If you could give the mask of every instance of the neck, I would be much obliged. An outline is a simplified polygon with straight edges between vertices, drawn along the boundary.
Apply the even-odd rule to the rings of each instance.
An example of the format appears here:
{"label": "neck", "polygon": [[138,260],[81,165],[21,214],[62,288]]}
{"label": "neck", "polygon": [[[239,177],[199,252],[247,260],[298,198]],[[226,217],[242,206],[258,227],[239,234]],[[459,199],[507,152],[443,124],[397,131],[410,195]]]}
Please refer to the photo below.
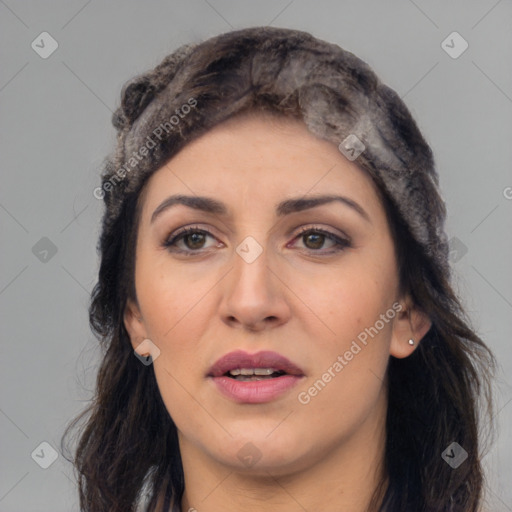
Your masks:
{"label": "neck", "polygon": [[384,469],[386,404],[382,402],[378,408],[353,434],[305,469],[277,475],[271,470],[261,472],[256,475],[240,471],[233,467],[220,464],[181,437],[180,442],[185,480],[185,489],[181,508],[182,512],[197,511],[219,512],[227,510],[237,510],[267,512],[296,512],[300,510],[321,510],[325,512],[367,512],[376,488],[386,477]]}

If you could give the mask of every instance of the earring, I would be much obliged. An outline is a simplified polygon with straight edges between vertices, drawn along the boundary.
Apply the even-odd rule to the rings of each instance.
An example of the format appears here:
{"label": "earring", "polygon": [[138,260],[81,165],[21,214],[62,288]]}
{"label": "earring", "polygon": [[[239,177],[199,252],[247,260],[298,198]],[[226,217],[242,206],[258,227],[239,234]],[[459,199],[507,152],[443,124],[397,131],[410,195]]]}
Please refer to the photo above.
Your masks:
{"label": "earring", "polygon": [[413,339],[409,339],[408,343],[410,344],[408,345],[412,345],[411,346],[415,344],[415,343]]}

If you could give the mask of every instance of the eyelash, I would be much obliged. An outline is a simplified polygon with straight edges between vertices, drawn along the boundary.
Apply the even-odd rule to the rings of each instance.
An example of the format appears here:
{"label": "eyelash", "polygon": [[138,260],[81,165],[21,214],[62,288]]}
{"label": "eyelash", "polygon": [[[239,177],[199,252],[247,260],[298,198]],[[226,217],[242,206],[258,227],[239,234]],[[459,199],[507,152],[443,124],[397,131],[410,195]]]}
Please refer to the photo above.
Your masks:
{"label": "eyelash", "polygon": [[[314,253],[319,253],[325,255],[329,255],[340,252],[349,247],[351,247],[351,242],[348,238],[344,239],[324,229],[315,227],[305,227],[300,230],[298,234],[294,238],[294,240],[303,237],[307,234],[322,234],[335,243],[333,250],[321,253],[320,250],[310,249],[305,249]],[[201,253],[202,249],[194,250],[189,249],[187,250],[180,249],[176,247],[176,243],[188,235],[194,233],[201,233],[215,238],[214,235],[207,230],[199,228],[198,226],[185,228],[177,233],[171,238],[164,241],[163,246],[171,252],[183,254],[187,256],[194,256]]]}

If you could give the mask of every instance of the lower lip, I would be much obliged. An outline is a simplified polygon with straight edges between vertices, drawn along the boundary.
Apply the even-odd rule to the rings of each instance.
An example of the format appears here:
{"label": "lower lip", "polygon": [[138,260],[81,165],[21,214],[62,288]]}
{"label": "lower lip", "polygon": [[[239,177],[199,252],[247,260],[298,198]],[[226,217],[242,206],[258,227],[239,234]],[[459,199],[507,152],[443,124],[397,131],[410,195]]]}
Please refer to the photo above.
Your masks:
{"label": "lower lip", "polygon": [[285,375],[275,378],[256,381],[240,381],[226,376],[214,377],[212,379],[222,394],[233,400],[240,403],[263,403],[271,401],[277,398],[296,385],[303,377],[292,375]]}

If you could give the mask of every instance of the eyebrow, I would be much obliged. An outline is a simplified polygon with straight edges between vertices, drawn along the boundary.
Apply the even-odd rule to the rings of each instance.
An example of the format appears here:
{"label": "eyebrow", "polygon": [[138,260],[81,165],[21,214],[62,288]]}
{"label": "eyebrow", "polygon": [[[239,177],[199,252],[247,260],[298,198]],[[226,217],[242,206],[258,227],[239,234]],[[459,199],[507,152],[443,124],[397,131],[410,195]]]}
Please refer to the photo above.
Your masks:
{"label": "eyebrow", "polygon": [[[305,198],[290,198],[279,203],[276,207],[276,216],[281,217],[293,213],[302,211],[333,202],[339,202],[351,208],[367,221],[371,223],[370,217],[367,213],[358,203],[347,197],[336,195],[321,195]],[[213,198],[204,196],[172,195],[163,201],[154,211],[151,217],[150,223],[153,223],[159,215],[173,206],[181,204],[190,208],[203,211],[211,214],[224,216],[228,215],[228,210],[225,204]]]}

